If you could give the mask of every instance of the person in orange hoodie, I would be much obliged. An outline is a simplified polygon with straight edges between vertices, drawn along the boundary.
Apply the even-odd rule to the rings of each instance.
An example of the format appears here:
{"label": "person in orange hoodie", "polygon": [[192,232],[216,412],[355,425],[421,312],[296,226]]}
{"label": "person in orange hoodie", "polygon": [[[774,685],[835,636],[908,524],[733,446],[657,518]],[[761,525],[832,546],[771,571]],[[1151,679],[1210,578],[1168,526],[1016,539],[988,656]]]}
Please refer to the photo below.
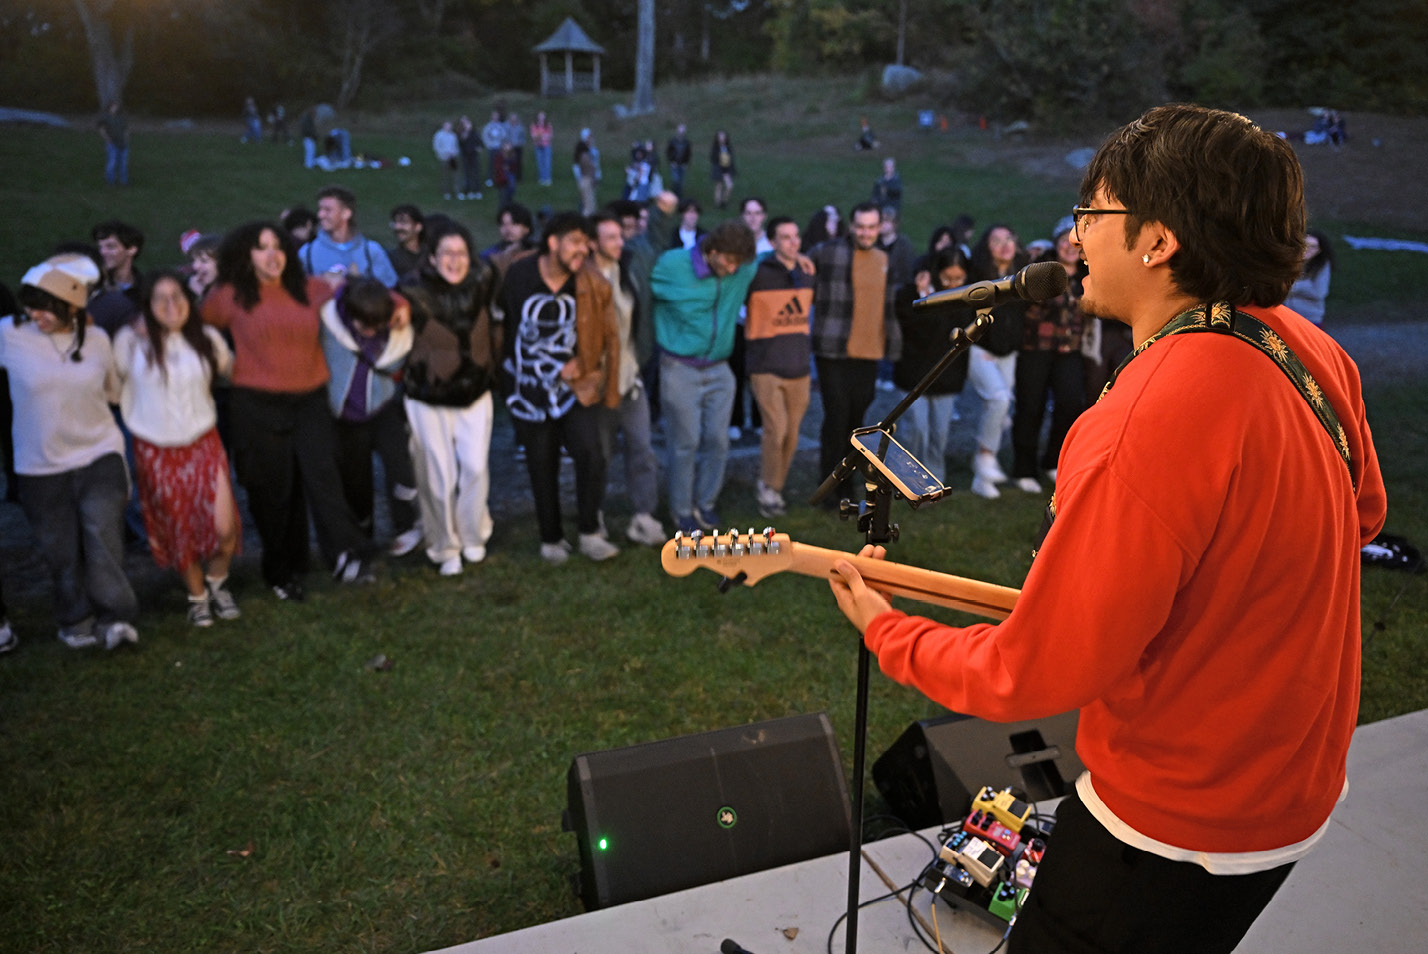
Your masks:
{"label": "person in orange hoodie", "polygon": [[1281,303],[1300,271],[1306,221],[1301,168],[1288,144],[1236,114],[1183,104],[1155,108],[1108,138],[1084,175],[1073,233],[1088,268],[1082,304],[1088,314],[1129,324],[1137,347],[1098,402],[1074,424],[1062,448],[1049,524],[1013,612],[1002,623],[953,628],[896,611],[843,560],[832,577],[833,594],[888,676],[959,712],[1001,722],[1080,710],[1076,751],[1087,769],[1060,807],[1045,859],[1009,937],[1009,951],[1232,951],[1298,860],[1320,839],[1346,789],[1346,757],[1358,710],[1360,653],[1359,550],[1384,524],[1386,498],[1354,363],[1333,340]]}

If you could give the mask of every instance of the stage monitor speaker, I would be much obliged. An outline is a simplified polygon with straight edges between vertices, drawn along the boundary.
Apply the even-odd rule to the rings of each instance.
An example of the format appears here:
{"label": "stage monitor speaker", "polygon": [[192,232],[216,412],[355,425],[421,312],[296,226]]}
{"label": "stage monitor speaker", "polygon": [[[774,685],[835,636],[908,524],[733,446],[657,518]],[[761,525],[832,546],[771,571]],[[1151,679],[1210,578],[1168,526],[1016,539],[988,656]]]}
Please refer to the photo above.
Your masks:
{"label": "stage monitor speaker", "polygon": [[1020,788],[1032,802],[1066,795],[1084,767],[1074,751],[1078,714],[1074,711],[1057,716],[1014,723],[995,723],[958,714],[913,723],[873,765],[872,778],[893,812],[915,831],[960,819],[969,813],[973,795],[984,786]]}
{"label": "stage monitor speaker", "polygon": [[587,909],[603,908],[849,849],[851,806],[834,733],[826,713],[786,718],[576,756],[569,769],[566,827],[577,834],[580,862],[580,893]]}

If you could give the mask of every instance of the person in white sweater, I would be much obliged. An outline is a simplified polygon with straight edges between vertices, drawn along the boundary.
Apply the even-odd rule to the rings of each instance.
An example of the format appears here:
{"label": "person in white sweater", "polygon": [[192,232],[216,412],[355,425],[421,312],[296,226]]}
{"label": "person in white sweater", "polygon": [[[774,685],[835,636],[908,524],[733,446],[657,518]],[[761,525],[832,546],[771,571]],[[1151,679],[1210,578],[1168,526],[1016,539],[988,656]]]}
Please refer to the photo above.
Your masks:
{"label": "person in white sweater", "polygon": [[42,554],[51,571],[59,639],[72,650],[102,645],[109,650],[137,640],[138,601],[123,568],[123,512],[129,495],[123,438],[108,405],[117,395],[110,340],[102,330],[90,324],[85,305],[100,277],[97,265],[87,256],[63,253],[40,263],[25,274],[18,297],[23,311],[0,320],[0,365],[8,371],[14,411],[13,436],[19,498]]}
{"label": "person in white sweater", "polygon": [[166,271],[154,276],[143,291],[141,319],[118,330],[114,342],[115,366],[120,383],[120,412],[133,437],[139,495],[152,555],[157,566],[175,568],[188,588],[188,621],[199,627],[212,626],[215,617],[235,620],[241,613],[226,585],[229,567],[241,537],[240,521],[229,477],[229,463],[217,431],[212,382],[231,373],[232,355],[220,333],[202,323],[194,296],[178,272]]}

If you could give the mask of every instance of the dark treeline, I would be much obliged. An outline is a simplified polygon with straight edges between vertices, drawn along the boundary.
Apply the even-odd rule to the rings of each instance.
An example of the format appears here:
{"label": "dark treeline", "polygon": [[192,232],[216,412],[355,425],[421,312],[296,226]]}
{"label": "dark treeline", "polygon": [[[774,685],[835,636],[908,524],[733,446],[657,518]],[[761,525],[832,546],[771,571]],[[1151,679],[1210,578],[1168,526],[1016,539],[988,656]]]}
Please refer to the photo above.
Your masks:
{"label": "dark treeline", "polygon": [[[923,89],[943,106],[1003,120],[1026,119],[1054,126],[1092,117],[1123,115],[1153,101],[1182,98],[1235,107],[1319,105],[1397,113],[1428,112],[1428,23],[1417,0],[1021,0],[656,0],[656,82],[763,71],[797,74],[867,71],[899,60],[934,76]],[[0,0],[0,87],[7,105],[67,111],[90,110],[119,92],[134,111],[166,115],[232,115],[245,96],[297,104],[318,100],[378,109],[400,99],[469,94],[480,89],[535,89],[539,62],[531,50],[570,15],[604,48],[603,85],[632,89],[638,4],[626,0]]]}

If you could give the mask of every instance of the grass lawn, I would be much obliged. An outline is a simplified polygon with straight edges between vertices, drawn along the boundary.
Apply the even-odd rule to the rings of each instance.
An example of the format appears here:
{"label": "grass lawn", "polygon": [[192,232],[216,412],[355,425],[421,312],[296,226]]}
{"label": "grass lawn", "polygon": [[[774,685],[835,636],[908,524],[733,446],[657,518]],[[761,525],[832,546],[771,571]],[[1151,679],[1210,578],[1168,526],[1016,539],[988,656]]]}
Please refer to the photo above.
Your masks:
{"label": "grass lawn", "polygon": [[[575,560],[555,571],[536,558],[532,517],[505,523],[486,563],[454,579],[440,579],[418,559],[393,563],[374,586],[340,589],[315,581],[306,604],[284,604],[261,594],[251,552],[240,566],[244,618],[198,634],[184,624],[179,586],[167,579],[144,583],[143,645],[110,658],[65,650],[53,638],[47,599],[12,595],[11,614],[26,644],[0,665],[0,952],[430,950],[580,912],[569,881],[577,866],[574,836],[561,831],[565,773],[574,754],[798,713],[828,710],[850,765],[857,639],[819,581],[783,575],[721,597],[707,572],[679,581],[663,575],[654,552],[630,548],[610,565]],[[8,128],[0,139],[0,198],[10,227],[0,231],[0,278],[14,281],[53,244],[110,215],[131,219],[151,235],[142,264],[177,260],[177,236],[190,227],[214,230],[306,200],[329,179],[356,189],[364,223],[385,240],[385,209],[402,200],[433,207],[437,179],[429,151],[430,119],[458,109],[482,116],[485,104],[443,104],[352,122],[357,147],[385,156],[412,155],[414,167],[323,174],[301,170],[298,150],[237,144],[239,131],[139,131],[128,190],[103,189],[98,138],[83,132]],[[868,191],[878,162],[849,148],[861,112],[896,146],[907,187],[906,230],[917,239],[961,211],[1042,235],[1076,196],[1074,172],[1029,172],[1019,160],[985,161],[989,144],[974,130],[927,137],[911,131],[910,106],[860,103],[847,86],[751,80],[669,90],[662,102],[690,123],[698,146],[717,122],[728,125],[739,153],[740,186],[802,221],[827,200],[845,208]],[[988,503],[960,493],[914,514],[901,507],[896,560],[1014,586],[1023,580],[1043,501],[1021,493]],[[1428,706],[1428,578],[1369,569],[1364,576],[1364,722]],[[1391,498],[1390,529],[1428,544],[1428,443],[1421,379],[1369,382],[1369,408]],[[1376,260],[1344,256],[1334,294],[1357,307],[1418,304],[1424,265],[1402,252]],[[609,183],[631,137],[667,137],[669,114],[618,126],[588,100],[556,102],[558,170],[579,125],[597,123]],[[921,696],[874,675],[868,757],[879,755],[912,720],[940,712]],[[856,550],[856,532],[822,513],[796,506],[779,525],[799,541]],[[493,239],[491,199],[446,207]],[[575,200],[573,183],[521,196],[560,207]],[[0,544],[0,569],[8,572],[30,557],[10,538]],[[819,477],[804,454],[789,499],[810,491]],[[727,511],[742,526],[756,521],[746,492]],[[698,149],[690,180],[704,199],[710,190]],[[1428,238],[1392,225],[1374,234]],[[390,671],[367,668],[378,653],[393,661]],[[531,99],[509,97],[528,116]]]}

